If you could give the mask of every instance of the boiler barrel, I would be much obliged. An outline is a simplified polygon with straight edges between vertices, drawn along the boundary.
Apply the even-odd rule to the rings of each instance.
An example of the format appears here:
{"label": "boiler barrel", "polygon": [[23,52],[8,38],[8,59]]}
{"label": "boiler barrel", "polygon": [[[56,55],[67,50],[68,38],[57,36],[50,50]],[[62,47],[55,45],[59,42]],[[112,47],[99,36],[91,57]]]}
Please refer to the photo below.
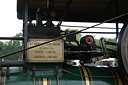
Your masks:
{"label": "boiler barrel", "polygon": [[0,81],[1,85],[127,85],[128,82],[121,76],[121,73],[119,73],[118,68],[114,68],[96,67],[88,67],[82,66],[78,67],[74,67],[70,66],[72,67],[59,68],[58,70],[54,69],[43,69],[45,68],[40,69],[36,69],[32,71],[28,71],[27,75],[26,76],[22,74],[22,68],[16,67],[10,67],[9,70],[9,74],[7,70],[8,69],[2,69],[0,73],[1,74]]}

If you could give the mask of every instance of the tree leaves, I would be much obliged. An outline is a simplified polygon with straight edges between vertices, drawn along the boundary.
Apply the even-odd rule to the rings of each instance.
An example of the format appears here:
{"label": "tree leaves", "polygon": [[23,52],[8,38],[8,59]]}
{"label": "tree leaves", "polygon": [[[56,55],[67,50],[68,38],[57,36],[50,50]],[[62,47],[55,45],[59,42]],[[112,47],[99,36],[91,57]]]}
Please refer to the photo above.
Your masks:
{"label": "tree leaves", "polygon": [[[1,51],[0,50],[0,55],[8,54],[9,53],[22,49],[22,41],[18,40],[9,40],[11,41],[6,41],[5,43],[0,41]],[[9,56],[3,59],[6,60],[17,60],[23,56],[21,55],[23,54],[20,53],[16,54]],[[12,37],[22,37],[22,33],[19,33],[14,36]]]}

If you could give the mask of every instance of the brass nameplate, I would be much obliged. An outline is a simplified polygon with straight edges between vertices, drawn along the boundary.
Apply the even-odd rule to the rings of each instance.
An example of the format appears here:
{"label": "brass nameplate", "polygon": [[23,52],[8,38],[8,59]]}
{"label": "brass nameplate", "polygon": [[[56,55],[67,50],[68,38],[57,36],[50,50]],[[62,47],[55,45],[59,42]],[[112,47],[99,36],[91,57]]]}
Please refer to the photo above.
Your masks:
{"label": "brass nameplate", "polygon": [[[64,60],[64,45],[62,41],[63,40],[58,40],[51,42],[37,47],[30,49],[27,51],[27,58],[29,62],[63,62]],[[29,47],[34,46],[41,43],[48,41],[48,39],[30,39],[27,46]]]}

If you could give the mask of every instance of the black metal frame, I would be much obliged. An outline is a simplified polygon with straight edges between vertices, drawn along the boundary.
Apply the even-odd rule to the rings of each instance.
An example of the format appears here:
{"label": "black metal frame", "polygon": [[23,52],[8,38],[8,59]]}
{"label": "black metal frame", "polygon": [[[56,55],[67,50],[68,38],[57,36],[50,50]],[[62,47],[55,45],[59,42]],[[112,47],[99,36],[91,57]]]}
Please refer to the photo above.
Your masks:
{"label": "black metal frame", "polygon": [[[27,44],[28,38],[27,39],[28,32],[27,34],[28,30],[27,32],[28,28],[28,0],[23,0],[23,37],[19,38],[7,37],[0,37],[0,39],[5,40],[23,40],[23,49],[26,49],[27,48]],[[58,24],[58,26],[61,26],[62,21],[64,18],[72,2],[72,0],[68,0],[70,1],[68,2],[63,14],[61,19],[60,20]],[[27,51],[24,51],[23,53],[23,62],[21,62],[18,63],[18,62],[15,63],[19,65],[17,66],[22,65],[20,66],[26,65],[26,62],[24,62],[25,61],[27,61],[26,57],[27,55]],[[103,33],[110,34],[115,34],[115,32],[81,32],[84,33],[102,33],[105,34]],[[118,19],[116,22],[116,36],[117,38],[119,33],[118,30],[119,30],[118,25]],[[116,7],[116,15],[118,15],[118,0],[115,1]],[[5,64],[7,65],[8,64],[9,66],[9,63]],[[10,65],[12,66],[15,64]],[[2,60],[1,62],[3,62]]]}

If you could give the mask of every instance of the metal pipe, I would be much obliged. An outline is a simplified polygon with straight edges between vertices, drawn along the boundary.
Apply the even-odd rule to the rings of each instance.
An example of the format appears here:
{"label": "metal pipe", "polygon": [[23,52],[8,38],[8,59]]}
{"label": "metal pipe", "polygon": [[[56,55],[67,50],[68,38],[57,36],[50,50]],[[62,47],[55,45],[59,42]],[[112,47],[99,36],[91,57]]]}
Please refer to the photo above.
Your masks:
{"label": "metal pipe", "polygon": [[0,67],[7,67],[7,66],[11,67],[15,67],[24,66],[25,65],[25,61],[1,61],[0,65],[2,66]]}
{"label": "metal pipe", "polygon": [[90,33],[101,34],[116,34],[116,32],[79,32],[82,33]]}
{"label": "metal pipe", "polygon": [[35,85],[35,70],[33,70],[33,85]]}
{"label": "metal pipe", "polygon": [[0,37],[0,40],[24,40],[24,37]]}
{"label": "metal pipe", "polygon": [[[61,25],[61,27],[72,27],[83,28],[87,28],[89,26],[77,26],[65,25]],[[117,28],[109,27],[96,27],[93,29],[115,29]],[[121,29],[120,27],[119,29]],[[91,29],[92,29],[92,28],[91,27]]]}
{"label": "metal pipe", "polygon": [[[119,22],[118,24],[118,19],[116,19],[116,40],[118,38],[119,30],[119,25],[118,27]],[[116,12],[116,16],[118,16],[118,0],[115,0],[115,4]]]}
{"label": "metal pipe", "polygon": [[43,25],[42,22],[42,15],[43,15],[40,8],[39,7],[36,15],[36,26],[42,26]]}
{"label": "metal pipe", "polygon": [[105,44],[108,45],[112,45],[117,46],[117,43],[106,41],[105,40]]}

